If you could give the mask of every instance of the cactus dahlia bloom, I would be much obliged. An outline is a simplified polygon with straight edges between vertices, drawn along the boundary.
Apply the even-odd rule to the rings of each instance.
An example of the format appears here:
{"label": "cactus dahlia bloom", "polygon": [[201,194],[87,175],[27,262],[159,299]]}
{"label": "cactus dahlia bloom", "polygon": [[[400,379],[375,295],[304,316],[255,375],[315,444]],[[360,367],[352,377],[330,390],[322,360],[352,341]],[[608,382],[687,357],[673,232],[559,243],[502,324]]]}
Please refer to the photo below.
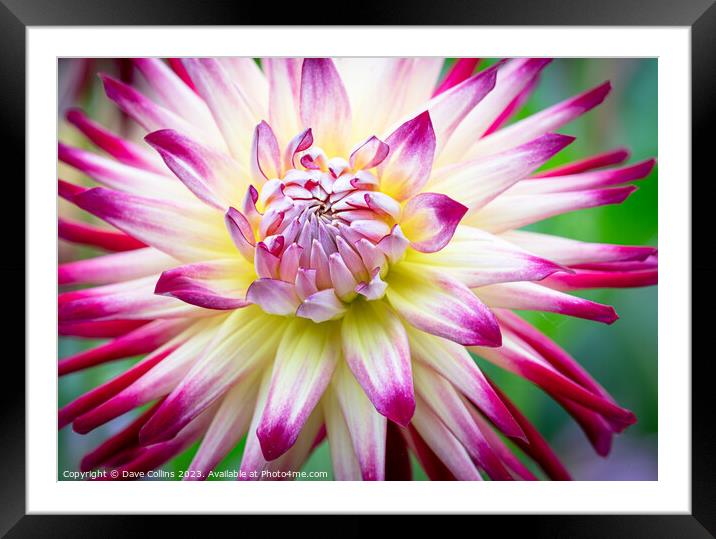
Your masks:
{"label": "cactus dahlia bloom", "polygon": [[440,59],[264,59],[260,67],[249,58],[134,60],[146,83],[142,91],[102,75],[107,97],[147,131],[143,144],[119,138],[74,109],[67,117],[103,154],[60,144],[58,158],[101,184],[87,189],[60,180],[60,195],[113,227],[60,220],[59,233],[62,239],[100,247],[113,253],[59,265],[59,285],[93,285],[64,292],[59,295],[59,334],[112,339],[99,347],[59,360],[60,376],[119,358],[143,355],[131,368],[60,409],[59,424],[84,434],[136,408],[149,405],[136,419],[84,457],[80,467],[135,471],[155,468],[199,440],[190,469],[192,478],[204,478],[245,437],[242,470],[270,478],[297,471],[317,445],[327,438],[336,479],[409,479],[411,452],[432,479],[536,479],[504,441],[509,438],[554,480],[570,476],[530,422],[481,371],[469,352],[513,372],[541,387],[575,418],[599,454],[607,455],[613,436],[635,421],[634,414],[618,405],[566,352],[512,311],[543,310],[612,324],[617,317],[612,308],[566,293],[587,288],[639,286],[656,283],[657,260],[654,248],[587,243],[520,230],[524,226],[561,213],[624,201],[636,188],[628,184],[649,174],[654,160],[610,169],[627,158],[621,149],[537,174],[533,172],[574,139],[552,132],[599,104],[611,89],[607,83],[504,127],[534,86],[548,59],[512,59],[473,74],[477,60],[460,59],[440,81]]}

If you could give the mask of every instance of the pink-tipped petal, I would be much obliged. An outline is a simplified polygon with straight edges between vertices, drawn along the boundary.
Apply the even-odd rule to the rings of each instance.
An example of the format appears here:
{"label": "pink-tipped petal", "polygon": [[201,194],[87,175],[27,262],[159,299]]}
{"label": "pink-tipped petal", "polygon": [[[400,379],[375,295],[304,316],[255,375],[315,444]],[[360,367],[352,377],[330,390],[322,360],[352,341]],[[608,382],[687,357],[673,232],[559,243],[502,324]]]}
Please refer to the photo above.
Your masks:
{"label": "pink-tipped petal", "polygon": [[163,172],[161,164],[152,153],[134,143],[111,132],[87,117],[84,112],[79,109],[70,109],[66,115],[67,121],[76,127],[94,144],[122,163],[131,166],[159,173]]}
{"label": "pink-tipped petal", "polygon": [[241,259],[226,259],[187,265],[168,270],[162,273],[156,284],[154,293],[179,299],[189,304],[198,306],[206,309],[225,310],[231,310],[241,308],[250,304],[245,298],[247,289],[254,277],[251,266]]}
{"label": "pink-tipped petal", "polygon": [[351,123],[351,115],[350,104],[342,81],[331,59],[321,58],[308,58],[303,61],[301,76],[300,99],[300,116],[304,128],[311,128],[318,145],[330,153],[338,156],[345,151],[344,142]]}
{"label": "pink-tipped petal", "polygon": [[373,168],[379,165],[387,156],[389,152],[389,148],[387,144],[382,141],[375,136],[372,136],[362,143],[351,153],[349,162],[352,170],[360,170]]}
{"label": "pink-tipped petal", "polygon": [[404,209],[400,224],[402,231],[411,242],[410,246],[418,251],[430,253],[441,250],[449,243],[460,221],[468,210],[468,208],[445,195],[434,193],[420,193],[409,200]]}
{"label": "pink-tipped petal", "polygon": [[254,130],[251,148],[250,159],[251,173],[254,180],[258,182],[280,177],[281,170],[280,151],[278,142],[270,126],[264,120],[258,124]]}
{"label": "pink-tipped petal", "polygon": [[529,142],[498,154],[463,162],[462,160],[435,171],[427,187],[430,190],[448,195],[462,202],[474,211],[480,208],[525,178],[542,164],[573,141],[574,137],[558,134],[548,133]]}
{"label": "pink-tipped petal", "polygon": [[472,75],[480,61],[480,58],[459,58],[454,63],[440,84],[433,93],[434,97],[446,91],[467,79]]}
{"label": "pink-tipped petal", "polygon": [[351,370],[377,410],[390,419],[402,425],[407,425],[413,414],[415,404],[414,400],[409,347],[406,332],[400,320],[393,311],[382,302],[366,302],[355,302],[343,319],[341,330],[344,356]]}
{"label": "pink-tipped petal", "polygon": [[257,428],[257,434],[264,457],[268,461],[274,460],[286,452],[295,442],[301,429],[329,383],[340,354],[340,342],[336,327],[331,324],[316,324],[310,321],[294,319],[289,324],[281,339],[277,352],[267,399],[262,416]]}
{"label": "pink-tipped petal", "polygon": [[176,264],[175,260],[157,250],[150,248],[145,248],[116,253],[60,264],[58,268],[58,285],[79,284],[106,284],[154,275]]}
{"label": "pink-tipped petal", "polygon": [[381,180],[381,190],[396,200],[403,201],[418,193],[427,182],[431,171],[436,145],[436,138],[431,119],[430,114],[426,111],[398,127],[386,140],[390,150],[388,156],[381,164],[378,169]]}
{"label": "pink-tipped petal", "polygon": [[541,178],[575,174],[613,165],[619,164],[627,160],[630,154],[624,147],[609,151],[577,161],[572,162],[561,166],[549,169],[533,175],[533,178]]}
{"label": "pink-tipped petal", "polygon": [[328,288],[315,293],[305,298],[296,311],[296,316],[309,319],[315,323],[319,323],[338,318],[340,318],[346,311],[349,307],[337,297],[334,289]]}
{"label": "pink-tipped petal", "polygon": [[95,225],[64,218],[58,218],[58,237],[63,240],[71,242],[100,248],[109,251],[119,252],[140,249],[147,246],[146,244],[120,231],[101,228]]}
{"label": "pink-tipped petal", "polygon": [[[385,479],[386,418],[378,412],[369,398],[348,367],[345,362],[340,362],[336,370],[327,396],[333,399],[325,404],[338,404],[338,411],[342,416],[352,444],[352,448],[358,465],[359,479],[376,481]],[[332,436],[331,425],[327,425],[329,429],[329,437]]]}
{"label": "pink-tipped petal", "polygon": [[475,293],[488,305],[492,308],[503,308],[523,310],[533,310],[551,312],[592,320],[608,324],[615,322],[619,318],[612,307],[560,292],[535,283],[524,282],[489,285],[474,289]]}
{"label": "pink-tipped petal", "polygon": [[391,270],[387,292],[387,298],[399,315],[415,327],[429,333],[449,339],[464,345],[479,344],[486,346],[499,346],[501,341],[499,326],[493,314],[466,286],[446,274],[421,272],[401,265]]}
{"label": "pink-tipped petal", "polygon": [[246,300],[261,307],[261,309],[270,314],[285,315],[294,314],[301,303],[301,301],[296,292],[294,285],[277,279],[261,278],[253,282],[247,290]]}
{"label": "pink-tipped petal", "polygon": [[216,208],[224,210],[232,200],[236,200],[240,196],[241,190],[245,185],[242,181],[242,168],[226,154],[205,146],[188,137],[171,130],[160,130],[151,133],[145,137],[146,142],[156,149],[168,167],[186,187],[196,195],[199,199]]}

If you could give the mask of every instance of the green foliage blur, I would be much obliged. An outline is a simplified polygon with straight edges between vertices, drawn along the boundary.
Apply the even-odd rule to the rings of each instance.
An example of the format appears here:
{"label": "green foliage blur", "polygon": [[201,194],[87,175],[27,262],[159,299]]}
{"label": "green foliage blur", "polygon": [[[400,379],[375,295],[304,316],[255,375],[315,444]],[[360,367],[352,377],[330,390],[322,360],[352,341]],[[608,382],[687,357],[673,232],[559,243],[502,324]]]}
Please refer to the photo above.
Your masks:
{"label": "green foliage blur", "polygon": [[[576,480],[656,480],[657,473],[657,288],[652,288],[590,291],[579,295],[615,306],[620,319],[611,326],[557,315],[527,312],[521,314],[564,347],[612,394],[619,404],[635,412],[639,422],[616,438],[610,456],[605,460],[594,453],[576,423],[557,405],[531,384],[478,358],[477,362],[505,391],[534,423],[562,458]],[[614,88],[604,104],[559,131],[577,137],[576,141],[552,159],[546,168],[622,146],[631,149],[630,163],[657,155],[657,59],[556,59],[544,71],[537,89],[515,119],[525,117],[609,79]],[[657,216],[658,172],[656,168],[649,177],[639,182],[640,189],[621,205],[591,209],[555,217],[528,228],[585,241],[657,246]],[[74,434],[69,426],[58,434],[58,480],[64,470],[77,470],[82,456],[135,417],[137,413],[129,413],[85,436]],[[78,396],[123,371],[138,359],[134,358],[104,365],[63,377],[58,384],[58,404],[62,406]],[[325,441],[314,453],[304,467],[305,471],[327,471],[332,480],[329,451]],[[58,356],[64,357],[95,345],[99,341],[60,338]],[[196,445],[162,467],[176,473],[186,469],[196,449]],[[221,462],[218,470],[238,470],[243,448],[243,442]],[[98,100],[96,88],[83,105],[92,107]],[[426,479],[424,474],[414,462],[415,479]],[[496,58],[481,62],[480,69],[492,64]]]}

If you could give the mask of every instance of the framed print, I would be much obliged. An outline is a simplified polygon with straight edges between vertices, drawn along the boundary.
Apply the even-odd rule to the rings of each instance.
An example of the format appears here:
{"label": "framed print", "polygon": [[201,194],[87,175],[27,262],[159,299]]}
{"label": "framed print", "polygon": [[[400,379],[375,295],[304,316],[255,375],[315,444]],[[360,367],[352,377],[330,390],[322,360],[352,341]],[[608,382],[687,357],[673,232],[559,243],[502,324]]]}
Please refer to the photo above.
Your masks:
{"label": "framed print", "polygon": [[646,11],[635,2],[606,4],[595,14],[586,4],[490,6],[437,9],[398,8],[351,26],[255,26],[218,6],[156,2],[139,11],[127,5],[6,3],[3,22],[7,141],[26,150],[16,175],[25,175],[27,268],[8,261],[6,279],[26,282],[26,385],[7,388],[7,436],[3,531],[18,537],[48,533],[72,537],[80,524],[95,533],[125,535],[137,529],[136,514],[164,514],[169,525],[181,514],[398,514],[521,515],[517,524],[540,536],[711,536],[716,529],[706,366],[692,350],[691,278],[711,273],[710,265],[691,262],[694,237],[710,227],[692,204],[690,179],[705,166],[700,153],[712,104],[715,7],[694,1],[676,10],[664,3]]}

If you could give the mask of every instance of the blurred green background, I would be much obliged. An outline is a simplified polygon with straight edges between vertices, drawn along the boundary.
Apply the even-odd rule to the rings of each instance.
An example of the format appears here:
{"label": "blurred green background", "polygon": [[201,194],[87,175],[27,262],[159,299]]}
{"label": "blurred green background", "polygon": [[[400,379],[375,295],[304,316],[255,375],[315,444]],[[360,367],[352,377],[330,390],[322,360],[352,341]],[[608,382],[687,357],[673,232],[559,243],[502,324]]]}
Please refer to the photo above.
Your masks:
{"label": "blurred green background", "polygon": [[[621,318],[611,326],[552,314],[521,313],[566,349],[625,407],[635,412],[639,422],[616,438],[610,456],[605,460],[594,453],[580,429],[562,409],[531,384],[478,358],[478,365],[491,375],[534,423],[560,456],[576,480],[657,480],[657,288],[588,291],[579,295],[614,306]],[[563,128],[559,132],[576,136],[577,140],[546,164],[546,168],[622,146],[631,149],[630,163],[657,155],[657,59],[605,59],[556,59],[544,71],[537,89],[516,118],[524,117],[607,80],[612,81],[613,91],[601,106]],[[621,205],[598,208],[555,217],[528,228],[535,230],[586,241],[658,246],[657,216],[658,168],[649,177],[639,182],[640,189]],[[64,470],[77,470],[82,456],[136,416],[130,413],[87,435],[77,435],[69,426],[58,433],[58,480]],[[61,406],[125,369],[138,359],[134,358],[108,364],[63,377],[58,384],[58,401]],[[105,119],[113,114],[91,72],[89,84],[80,93],[63,87],[62,73],[78,69],[75,60],[60,60],[60,114],[68,105],[79,105]],[[308,471],[328,471],[332,480],[328,446],[323,442],[303,468]],[[60,338],[59,357],[70,355],[100,342],[82,339]],[[195,446],[164,466],[165,470],[177,472],[186,468],[196,450]],[[222,462],[219,469],[238,469],[242,450],[242,443]],[[60,244],[60,256],[84,257],[92,253],[88,250],[67,253],[68,246]],[[61,126],[60,137],[80,143],[73,132]],[[425,479],[425,475],[414,465],[415,479]],[[494,63],[496,59],[487,59],[480,64],[479,70]],[[115,66],[100,66],[111,71]]]}

